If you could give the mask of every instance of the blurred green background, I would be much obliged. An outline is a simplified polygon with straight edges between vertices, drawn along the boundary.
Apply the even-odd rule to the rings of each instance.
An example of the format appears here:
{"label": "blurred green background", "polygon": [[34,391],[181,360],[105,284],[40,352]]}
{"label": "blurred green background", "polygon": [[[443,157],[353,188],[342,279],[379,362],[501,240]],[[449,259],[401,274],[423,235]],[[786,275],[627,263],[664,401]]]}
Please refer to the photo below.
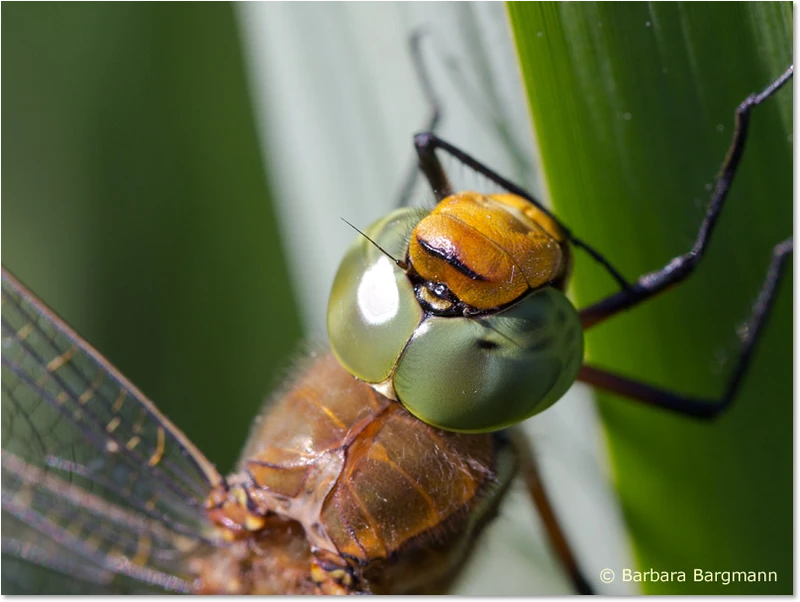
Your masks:
{"label": "blurred green background", "polygon": [[180,4],[42,4],[3,5],[2,71],[3,97],[2,262],[149,396],[225,472],[230,470],[246,437],[251,419],[283,372],[302,334],[259,150],[232,5],[225,3],[195,4],[190,11]]}

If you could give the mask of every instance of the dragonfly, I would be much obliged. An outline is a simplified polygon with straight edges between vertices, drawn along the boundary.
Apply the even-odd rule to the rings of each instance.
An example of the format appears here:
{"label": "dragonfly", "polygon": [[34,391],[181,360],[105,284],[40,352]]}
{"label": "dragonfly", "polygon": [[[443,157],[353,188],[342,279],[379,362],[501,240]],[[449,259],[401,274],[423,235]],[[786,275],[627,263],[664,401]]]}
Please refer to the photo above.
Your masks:
{"label": "dragonfly", "polygon": [[[333,352],[314,355],[277,397],[245,446],[238,471],[225,477],[140,391],[8,272],[3,270],[3,551],[36,572],[35,565],[71,576],[85,593],[100,590],[247,593],[388,593],[445,591],[465,563],[473,541],[494,514],[516,472],[523,472],[532,499],[543,515],[551,542],[578,591],[591,592],[542,488],[533,456],[523,438],[505,428],[548,408],[576,379],[663,409],[704,419],[716,417],[730,405],[751,360],[793,247],[791,239],[776,245],[724,394],[714,401],[686,397],[582,363],[581,332],[676,285],[689,276],[710,240],[710,230],[721,212],[746,141],[749,113],[792,78],[791,68],[761,93],[750,97],[739,107],[734,137],[692,253],[676,257],[660,269],[629,283],[600,253],[579,238],[527,192],[431,132],[414,137],[420,168],[438,202],[432,213],[399,209],[361,233],[342,263],[330,300],[329,331]],[[574,248],[587,252],[619,282],[620,291],[577,311],[564,296]],[[446,154],[503,188],[501,195],[453,190],[439,156]],[[485,265],[486,243],[503,246],[512,263]],[[531,232],[519,249],[504,237],[519,230],[521,221]],[[464,388],[436,386],[441,373],[468,383]],[[477,241],[457,231],[464,222],[480,234]],[[532,259],[519,282],[516,265]],[[382,344],[367,347],[371,337]]]}

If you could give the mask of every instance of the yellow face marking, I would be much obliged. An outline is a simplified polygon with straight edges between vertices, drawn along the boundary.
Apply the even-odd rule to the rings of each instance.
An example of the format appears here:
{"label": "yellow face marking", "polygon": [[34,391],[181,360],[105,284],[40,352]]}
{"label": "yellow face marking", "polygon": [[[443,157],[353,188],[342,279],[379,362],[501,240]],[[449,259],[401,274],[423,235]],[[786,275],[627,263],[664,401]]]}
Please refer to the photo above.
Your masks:
{"label": "yellow face marking", "polygon": [[45,368],[49,371],[47,372],[53,373],[71,360],[74,355],[77,351],[77,346],[72,345],[66,352],[50,361]]}
{"label": "yellow face marking", "polygon": [[60,404],[58,405],[63,405],[68,399],[69,398],[67,393],[63,391],[61,391],[56,397],[56,401]]}
{"label": "yellow face marking", "polygon": [[121,410],[127,393],[124,389],[121,389],[118,397],[112,407],[113,411],[117,413]]}
{"label": "yellow face marking", "polygon": [[157,497],[152,497],[145,503],[144,508],[149,511],[152,511],[155,507]]}
{"label": "yellow face marking", "polygon": [[126,447],[128,450],[132,450],[139,444],[141,440],[139,436],[134,436],[127,442]]}
{"label": "yellow face marking", "polygon": [[32,323],[28,323],[18,330],[16,334],[16,338],[20,341],[22,341],[26,339],[34,329]]}
{"label": "yellow face marking", "polygon": [[158,427],[157,432],[157,446],[155,451],[148,461],[148,465],[152,467],[156,466],[160,461],[163,455],[165,447],[165,432],[163,427]]}
{"label": "yellow face marking", "polygon": [[93,397],[95,392],[101,383],[103,378],[103,373],[99,370],[94,380],[88,388],[80,395],[78,400],[79,404],[84,405]]}
{"label": "yellow face marking", "polygon": [[143,566],[149,558],[152,542],[150,536],[146,534],[142,534],[137,540],[137,548],[136,553],[132,561],[136,566]]}
{"label": "yellow face marking", "polygon": [[121,423],[121,419],[118,417],[114,417],[107,425],[105,430],[109,433],[113,433],[119,425]]}

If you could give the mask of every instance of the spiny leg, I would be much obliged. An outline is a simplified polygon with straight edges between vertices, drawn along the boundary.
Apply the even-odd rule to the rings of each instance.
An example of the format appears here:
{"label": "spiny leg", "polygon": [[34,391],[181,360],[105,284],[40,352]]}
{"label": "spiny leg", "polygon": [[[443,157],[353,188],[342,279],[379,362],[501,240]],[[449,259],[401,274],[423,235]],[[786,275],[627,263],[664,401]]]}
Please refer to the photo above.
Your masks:
{"label": "spiny leg", "polygon": [[702,222],[693,247],[687,252],[674,258],[661,269],[641,276],[633,285],[607,297],[580,311],[581,320],[584,330],[596,325],[620,312],[635,306],[681,282],[691,274],[700,262],[704,255],[736,173],[745,147],[752,108],[762,103],[780,89],[793,76],[793,64],[778,78],[760,93],[748,96],[737,108],[735,116],[735,129],[705,216]]}
{"label": "spiny leg", "polygon": [[532,447],[531,442],[520,428],[511,428],[508,432],[520,464],[520,473],[523,478],[529,495],[536,507],[547,533],[549,541],[577,592],[581,594],[594,594],[592,587],[581,571],[575,555],[558,521],[556,514],[547,494]]}
{"label": "spiny leg", "polygon": [[595,387],[650,405],[701,419],[713,419],[730,406],[747,371],[762,335],[775,301],[780,283],[786,272],[787,260],[793,252],[793,239],[787,239],[774,247],[770,264],[765,278],[748,320],[739,331],[742,344],[733,372],[729,378],[722,395],[717,399],[702,399],[684,396],[588,365],[582,367],[577,379]]}

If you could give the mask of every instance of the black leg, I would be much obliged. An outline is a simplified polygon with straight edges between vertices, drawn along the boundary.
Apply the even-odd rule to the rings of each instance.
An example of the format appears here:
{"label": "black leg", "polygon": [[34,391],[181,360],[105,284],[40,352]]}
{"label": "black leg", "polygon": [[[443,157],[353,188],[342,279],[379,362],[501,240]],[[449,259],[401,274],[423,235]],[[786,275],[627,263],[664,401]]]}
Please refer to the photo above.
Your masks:
{"label": "black leg", "polygon": [[703,257],[734,178],[745,147],[747,136],[751,109],[767,99],[784,85],[793,76],[793,65],[761,93],[749,96],[737,108],[735,118],[735,129],[729,149],[723,163],[708,209],[700,227],[696,240],[691,250],[673,259],[663,268],[640,277],[634,285],[593,304],[579,311],[583,328],[587,329],[622,311],[639,304],[681,282],[693,272]]}
{"label": "black leg", "polygon": [[761,289],[746,323],[739,331],[742,344],[733,372],[728,381],[721,397],[717,399],[702,399],[687,397],[587,365],[581,368],[578,379],[595,387],[650,405],[701,419],[713,419],[730,406],[747,371],[771,311],[781,279],[785,272],[788,257],[793,253],[793,240],[789,239],[774,247],[771,262]]}
{"label": "black leg", "polygon": [[576,558],[560,525],[558,519],[547,495],[533,451],[531,442],[520,429],[511,428],[509,434],[520,464],[520,473],[525,483],[529,495],[536,508],[546,530],[550,543],[578,593],[583,594],[593,594],[594,592],[590,584],[581,571]]}

